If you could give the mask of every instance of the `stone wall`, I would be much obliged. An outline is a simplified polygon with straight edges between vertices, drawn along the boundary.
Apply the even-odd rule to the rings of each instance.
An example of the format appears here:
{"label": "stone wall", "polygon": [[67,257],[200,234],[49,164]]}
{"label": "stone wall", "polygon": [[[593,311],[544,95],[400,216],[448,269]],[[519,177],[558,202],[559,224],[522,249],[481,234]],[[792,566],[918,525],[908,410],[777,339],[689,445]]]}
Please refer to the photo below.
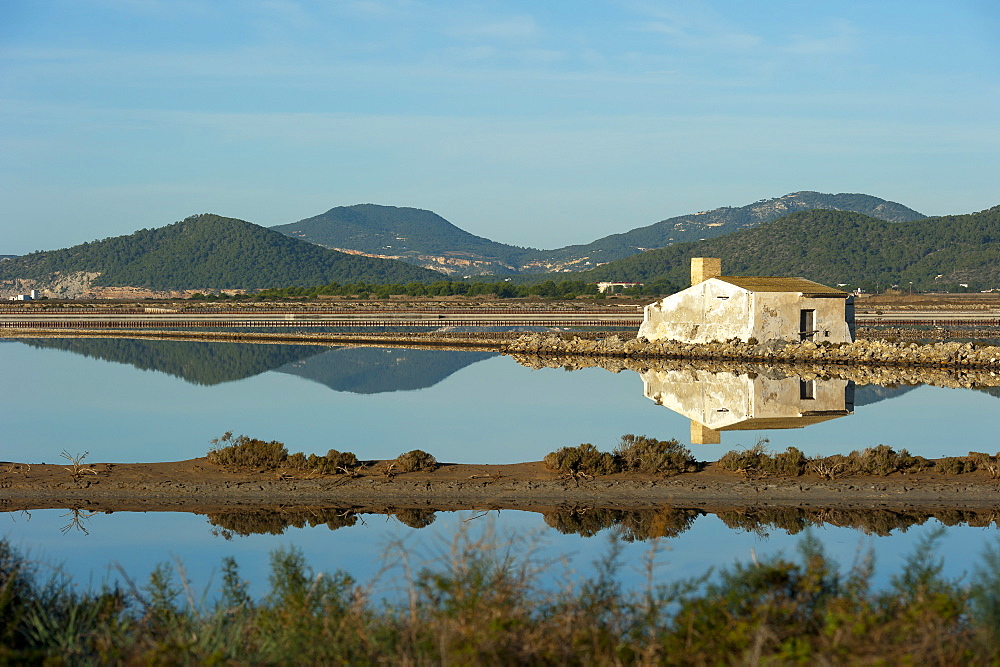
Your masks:
{"label": "stone wall", "polygon": [[750,361],[770,363],[803,363],[827,366],[840,365],[915,366],[931,367],[986,368],[1000,377],[1000,347],[956,342],[937,342],[922,345],[914,342],[890,342],[878,340],[859,340],[852,343],[831,344],[810,342],[792,343],[777,341],[754,345],[737,341],[698,344],[673,341],[647,341],[611,337],[595,340],[547,334],[529,334],[511,341],[506,346],[507,353],[517,355],[552,356],[569,355],[628,358],[633,359],[692,359]]}

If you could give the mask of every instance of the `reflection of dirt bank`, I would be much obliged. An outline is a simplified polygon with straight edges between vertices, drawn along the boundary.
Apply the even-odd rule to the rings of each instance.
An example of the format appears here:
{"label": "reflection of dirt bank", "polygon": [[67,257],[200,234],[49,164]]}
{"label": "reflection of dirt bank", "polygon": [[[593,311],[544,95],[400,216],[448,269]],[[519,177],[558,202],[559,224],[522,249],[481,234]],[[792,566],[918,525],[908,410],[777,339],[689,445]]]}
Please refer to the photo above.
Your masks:
{"label": "reflection of dirt bank", "polygon": [[[728,511],[726,522],[753,530],[745,517],[772,516],[766,521],[787,529],[802,522],[790,514],[874,510],[927,515],[948,512],[952,520],[965,521],[954,512],[971,512],[982,518],[1000,510],[1000,483],[984,471],[955,475],[927,472],[915,474],[823,480],[813,476],[748,480],[709,464],[704,471],[667,478],[622,474],[573,481],[547,470],[541,462],[506,465],[452,464],[431,472],[399,474],[391,478],[372,472],[353,479],[343,476],[278,478],[275,473],[233,473],[199,460],[149,464],[96,464],[75,478],[64,465],[18,465],[0,462],[0,511],[49,508],[75,508],[90,511],[185,511],[223,515],[241,512],[281,512],[296,507],[315,513],[336,506],[338,516],[323,514],[316,516],[318,523],[333,524],[361,511],[410,512],[407,523],[426,523],[433,518],[418,512],[463,509],[522,509],[552,513],[576,511],[580,516],[552,520],[556,526],[594,525],[595,515],[585,516],[588,507],[618,512],[671,507],[699,511]],[[663,530],[665,535],[686,525],[687,518],[672,516],[647,517],[641,521],[607,515],[595,525],[624,524],[636,535]],[[250,533],[254,520],[263,525],[279,526],[284,519],[259,515],[242,529],[238,518],[228,522],[229,529]],[[838,521],[853,525],[844,513]]]}

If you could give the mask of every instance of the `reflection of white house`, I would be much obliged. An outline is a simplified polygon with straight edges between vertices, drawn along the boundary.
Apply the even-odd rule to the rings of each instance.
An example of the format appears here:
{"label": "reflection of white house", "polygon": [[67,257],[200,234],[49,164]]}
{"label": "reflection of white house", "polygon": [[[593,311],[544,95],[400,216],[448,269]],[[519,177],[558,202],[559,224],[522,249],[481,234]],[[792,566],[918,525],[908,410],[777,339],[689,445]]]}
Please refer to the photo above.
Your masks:
{"label": "reflection of white house", "polygon": [[704,370],[652,370],[642,373],[645,396],[691,420],[691,440],[693,444],[718,444],[721,440],[720,431],[782,429],[799,428],[853,413],[854,383],[844,379],[803,379],[796,376],[776,377],[737,375],[729,372],[717,373]]}
{"label": "reflection of white house", "polygon": [[773,340],[829,342],[852,342],[854,325],[853,298],[849,293],[802,278],[721,276],[721,259],[715,258],[693,258],[691,268],[693,286],[645,307],[643,322],[637,335],[650,341],[665,340],[699,343],[736,339],[746,342],[752,338],[762,342]]}

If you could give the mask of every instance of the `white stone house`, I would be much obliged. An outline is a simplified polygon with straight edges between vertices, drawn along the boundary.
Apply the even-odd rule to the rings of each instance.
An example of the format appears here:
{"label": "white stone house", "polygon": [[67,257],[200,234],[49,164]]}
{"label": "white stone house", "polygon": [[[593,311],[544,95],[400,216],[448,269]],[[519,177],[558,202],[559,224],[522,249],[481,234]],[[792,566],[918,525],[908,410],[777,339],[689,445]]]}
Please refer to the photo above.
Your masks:
{"label": "white stone house", "polygon": [[650,341],[667,340],[695,343],[704,343],[736,339],[746,342],[753,340],[760,342],[775,341],[852,342],[854,338],[854,314],[853,297],[849,293],[802,278],[790,277],[749,277],[721,275],[721,260],[717,258],[693,258],[691,268],[692,286],[644,307],[644,319],[637,336]]}

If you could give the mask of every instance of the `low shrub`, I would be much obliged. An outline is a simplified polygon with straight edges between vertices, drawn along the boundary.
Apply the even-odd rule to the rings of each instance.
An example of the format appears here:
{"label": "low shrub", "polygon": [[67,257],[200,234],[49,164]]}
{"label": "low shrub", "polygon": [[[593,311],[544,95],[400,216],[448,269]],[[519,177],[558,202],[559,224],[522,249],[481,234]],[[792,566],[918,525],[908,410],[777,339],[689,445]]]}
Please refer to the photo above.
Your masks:
{"label": "low shrub", "polygon": [[771,452],[766,446],[768,439],[762,439],[749,449],[728,452],[720,458],[718,463],[723,469],[735,472],[740,472],[748,476],[800,476],[806,472],[808,461],[804,454],[798,449],[794,447],[789,447],[783,452]]}
{"label": "low shrub", "polygon": [[970,458],[966,457],[947,457],[935,463],[934,467],[936,471],[945,474],[954,475],[974,472],[977,468],[976,462]]}
{"label": "low shrub", "polygon": [[977,468],[985,470],[989,473],[992,479],[996,479],[1000,478],[1000,453],[993,455],[980,452],[969,452],[968,458]]}
{"label": "low shrub", "polygon": [[[296,548],[271,553],[269,579],[260,598],[251,596],[245,576],[233,559],[223,560],[221,590],[215,598],[188,599],[183,567],[157,566],[145,586],[104,587],[91,592],[64,576],[43,578],[34,563],[0,539],[0,662],[14,664],[143,664],[161,662],[201,664],[581,664],[996,664],[1000,659],[997,625],[1000,550],[989,545],[967,585],[946,576],[936,551],[944,530],[922,537],[884,585],[876,581],[872,554],[861,554],[851,569],[840,568],[811,534],[798,541],[797,555],[743,561],[671,586],[659,582],[658,551],[650,551],[646,586],[624,586],[620,544],[614,541],[588,577],[566,570],[562,586],[555,585],[551,563],[539,561],[533,545],[498,541],[492,531],[479,538],[464,529],[457,531],[443,556],[410,569],[411,555],[399,545],[398,561],[408,564],[398,578],[404,604],[378,604],[368,594],[375,582],[360,584],[344,571],[316,572]],[[232,532],[278,531],[285,517],[267,515],[222,517]],[[668,519],[650,513],[634,518],[605,512],[601,522],[619,526],[634,520],[633,534],[665,519],[676,533],[687,521],[683,511]],[[331,523],[350,522],[355,515],[346,513]]]}
{"label": "low shrub", "polygon": [[[884,445],[880,445],[864,450],[860,456],[860,472],[882,476],[886,476],[894,472],[918,472],[930,467],[931,463],[923,457],[910,455],[906,448],[896,452],[891,447]],[[852,456],[856,453],[852,452]]]}
{"label": "low shrub", "polygon": [[298,452],[288,455],[284,463],[284,467],[299,470],[307,469],[310,465],[308,459],[303,452]]}
{"label": "low shrub", "polygon": [[331,449],[326,456],[306,455],[300,451],[289,455],[284,444],[276,441],[266,442],[243,435],[233,437],[232,432],[228,432],[221,437],[211,440],[213,446],[207,456],[210,463],[234,469],[265,471],[280,468],[296,470],[314,471],[321,474],[331,474],[344,473],[342,469],[357,466],[359,462],[355,454]]}
{"label": "low shrub", "polygon": [[325,456],[310,455],[306,460],[305,468],[324,474],[343,474],[345,470],[359,465],[359,461],[354,453],[350,452],[341,452],[332,448]]}
{"label": "low shrub", "polygon": [[637,472],[652,474],[674,475],[698,470],[698,464],[689,449],[683,446],[675,439],[663,441],[648,437],[629,434],[623,436],[614,453],[619,468],[624,471]]}
{"label": "low shrub", "polygon": [[212,446],[207,455],[208,462],[230,468],[241,469],[273,470],[282,465],[289,456],[284,444],[276,441],[267,442],[243,435],[234,438],[231,432],[227,432],[222,437],[211,440]]}
{"label": "low shrub", "polygon": [[[880,445],[860,451],[852,451],[848,456],[838,455],[826,457],[817,457],[812,460],[812,467],[823,476],[830,478],[837,475],[866,475],[887,476],[895,472],[905,473],[925,470],[933,466],[932,462],[921,456],[912,456],[905,448],[897,452],[887,445]],[[824,469],[837,472],[827,475],[820,471]]]}
{"label": "low shrub", "polygon": [[583,474],[590,475],[611,474],[620,470],[612,454],[598,450],[595,446],[589,443],[584,443],[574,447],[563,447],[546,455],[544,459],[546,466],[555,471],[570,474]]}
{"label": "low shrub", "polygon": [[408,472],[429,471],[436,470],[439,464],[434,456],[422,450],[416,449],[400,455],[390,464],[394,472],[400,472],[404,473]]}

